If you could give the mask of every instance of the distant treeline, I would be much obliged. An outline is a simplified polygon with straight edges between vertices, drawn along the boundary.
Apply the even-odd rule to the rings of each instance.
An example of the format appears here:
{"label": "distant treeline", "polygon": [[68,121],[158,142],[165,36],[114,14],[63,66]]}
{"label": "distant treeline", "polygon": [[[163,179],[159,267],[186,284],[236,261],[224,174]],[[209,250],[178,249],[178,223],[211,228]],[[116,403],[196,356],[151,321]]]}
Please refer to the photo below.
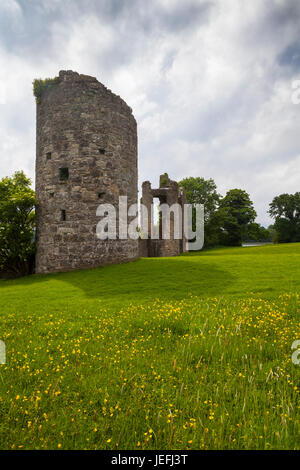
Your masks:
{"label": "distant treeline", "polygon": [[204,222],[205,226],[205,247],[211,247],[220,245],[239,246],[246,242],[270,242],[279,243],[296,242],[300,241],[300,192],[293,194],[282,194],[274,198],[270,204],[270,208],[268,212],[274,220],[274,224],[266,228],[255,222],[257,215],[252,202],[248,193],[241,189],[230,189],[223,198],[217,191],[217,187],[213,179],[206,180],[201,177],[190,177],[184,179],[179,182],[179,186],[183,186],[186,189],[187,199],[190,204],[203,204],[205,209],[205,218]]}
{"label": "distant treeline", "polygon": [[[282,194],[274,198],[270,205],[269,213],[274,220],[274,225],[265,228],[254,221],[257,215],[248,193],[241,189],[230,189],[223,198],[217,191],[217,187],[213,179],[206,180],[200,177],[189,177],[179,182],[179,186],[185,186],[188,202],[192,204],[204,204],[205,210],[205,248],[220,245],[240,246],[243,242],[255,241],[260,242],[268,241],[279,242],[300,242],[300,192],[293,194]],[[7,177],[0,179],[0,277],[4,274],[12,276],[28,274],[33,271],[35,252],[35,194],[31,187],[31,182],[23,172],[17,172],[11,177]]]}

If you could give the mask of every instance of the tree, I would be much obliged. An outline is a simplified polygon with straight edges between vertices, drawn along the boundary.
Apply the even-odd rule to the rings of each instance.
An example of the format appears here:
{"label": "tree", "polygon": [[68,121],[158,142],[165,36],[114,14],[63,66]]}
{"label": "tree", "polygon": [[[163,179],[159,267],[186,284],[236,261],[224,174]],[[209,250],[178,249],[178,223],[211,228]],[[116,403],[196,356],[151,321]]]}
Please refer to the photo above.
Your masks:
{"label": "tree", "polygon": [[242,241],[257,241],[255,242],[271,241],[272,239],[270,231],[258,223],[252,222],[245,226],[244,227],[242,231]]}
{"label": "tree", "polygon": [[[213,216],[218,206],[221,196],[217,192],[217,187],[213,179],[206,180],[201,177],[189,177],[182,180],[178,183],[179,187],[184,187],[185,189],[188,203],[193,205],[198,204],[204,204],[204,224],[205,246],[210,246],[218,243],[217,229],[214,225]],[[193,230],[195,230],[194,224],[193,222]],[[194,222],[194,216],[192,221]]]}
{"label": "tree", "polygon": [[35,221],[35,214],[34,210],[36,202],[34,192],[30,187],[31,181],[27,178],[23,172],[17,172],[11,177],[6,177],[0,180],[0,271],[23,275],[29,273],[35,249],[34,239]]}
{"label": "tree", "polygon": [[296,192],[295,194],[287,194],[285,193],[275,197],[269,206],[269,213],[274,220],[275,218],[274,228],[276,231],[275,241],[281,243],[296,242],[300,241],[300,192]]}
{"label": "tree", "polygon": [[254,209],[252,201],[250,199],[249,195],[246,191],[239,189],[232,189],[226,193],[225,197],[220,201],[219,208],[215,216],[217,223],[221,229],[221,243],[226,245],[239,246],[242,244],[243,233],[245,229],[249,224],[253,223],[256,217],[256,213]]}
{"label": "tree", "polygon": [[277,238],[277,233],[275,228],[274,225],[269,225],[268,228],[268,230],[270,234],[270,241],[276,242]]}

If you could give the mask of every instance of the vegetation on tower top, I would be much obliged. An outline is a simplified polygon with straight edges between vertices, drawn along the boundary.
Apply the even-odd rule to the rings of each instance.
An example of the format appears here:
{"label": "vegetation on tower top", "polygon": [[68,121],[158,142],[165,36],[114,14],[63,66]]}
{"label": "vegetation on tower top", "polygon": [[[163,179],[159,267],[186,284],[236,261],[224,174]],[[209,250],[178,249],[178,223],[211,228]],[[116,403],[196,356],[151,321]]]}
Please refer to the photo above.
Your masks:
{"label": "vegetation on tower top", "polygon": [[39,104],[41,103],[41,99],[46,90],[48,90],[54,86],[58,81],[58,77],[54,77],[54,78],[39,79],[35,79],[33,82],[33,93],[36,99],[36,103]]}

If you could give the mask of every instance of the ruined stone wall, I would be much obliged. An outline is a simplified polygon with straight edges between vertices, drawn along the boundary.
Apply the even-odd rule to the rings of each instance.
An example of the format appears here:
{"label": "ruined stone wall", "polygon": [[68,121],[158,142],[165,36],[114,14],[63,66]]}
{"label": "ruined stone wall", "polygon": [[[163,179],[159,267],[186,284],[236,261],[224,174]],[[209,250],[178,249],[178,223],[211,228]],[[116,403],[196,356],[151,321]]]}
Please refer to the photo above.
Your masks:
{"label": "ruined stone wall", "polygon": [[111,263],[124,262],[136,259],[138,255],[138,240],[97,240],[96,235],[96,226],[100,219],[95,213],[99,203],[110,203],[117,206],[119,195],[128,197],[128,206],[137,202],[137,127],[132,111],[122,99],[114,94],[94,78],[69,71],[60,71],[58,82],[50,89],[46,91],[37,107],[36,186],[37,206],[37,239],[36,272],[41,273],[87,268]]}
{"label": "ruined stone wall", "polygon": [[[161,204],[167,204],[170,208],[174,204],[180,204],[183,210],[186,199],[184,188],[178,188],[178,183],[169,179],[168,174],[160,175],[160,184],[158,189],[152,189],[150,181],[145,181],[142,185],[142,195],[141,202],[147,209],[146,214],[141,213],[142,225],[146,230],[148,234],[148,239],[141,239],[139,249],[141,257],[162,257],[177,256],[182,253],[187,251],[187,242],[184,235],[182,239],[174,239],[174,214],[171,210],[169,223],[170,237],[169,239],[163,239],[162,234],[162,222],[160,219],[159,234],[159,239],[151,239],[151,226],[153,223],[153,215],[151,212],[151,206],[153,203],[153,198],[158,198]],[[182,233],[184,233],[183,229],[184,225],[184,214],[182,209]]]}

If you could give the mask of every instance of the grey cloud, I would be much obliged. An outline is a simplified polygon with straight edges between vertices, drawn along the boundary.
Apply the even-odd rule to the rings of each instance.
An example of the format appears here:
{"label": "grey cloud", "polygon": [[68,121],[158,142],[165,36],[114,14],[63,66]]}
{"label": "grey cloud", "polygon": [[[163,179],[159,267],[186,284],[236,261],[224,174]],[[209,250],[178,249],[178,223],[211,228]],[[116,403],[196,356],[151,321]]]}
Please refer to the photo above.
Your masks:
{"label": "grey cloud", "polygon": [[206,21],[211,9],[214,4],[210,1],[178,1],[169,12],[160,2],[140,0],[106,0],[102,1],[92,0],[87,0],[83,2],[84,10],[88,7],[88,10],[103,15],[108,20],[117,22],[125,18],[128,26],[138,30],[142,30],[148,34],[156,31],[165,32],[178,32],[195,25]]}
{"label": "grey cloud", "polygon": [[298,0],[290,0],[276,3],[272,0],[268,0],[266,3],[267,8],[266,25],[267,26],[274,31],[275,35],[278,31],[277,28],[281,29],[283,27],[287,25],[292,26],[299,28],[300,12],[300,5]]}
{"label": "grey cloud", "polygon": [[285,47],[284,42],[285,37],[291,35],[298,37],[299,33],[300,11],[300,2],[297,0],[291,0],[279,2],[272,0],[264,0],[266,1],[256,3],[259,5],[260,11],[254,21],[249,21],[241,32],[239,39],[242,42],[248,47],[257,49],[258,55],[262,48],[267,47],[271,49],[275,43],[279,52],[280,49]]}
{"label": "grey cloud", "polygon": [[[117,37],[126,42],[121,52],[115,59],[126,59],[126,50],[129,46],[141,44],[143,38],[136,39],[137,34],[148,35],[170,33],[176,33],[193,27],[206,21],[212,6],[212,2],[178,2],[176,7],[169,12],[158,3],[141,0],[67,0],[51,2],[47,0],[15,0],[22,13],[18,19],[14,18],[14,12],[3,12],[0,21],[0,39],[2,46],[18,55],[25,54],[29,57],[39,57],[54,54],[52,28],[55,23],[63,23],[67,31],[72,25],[86,16],[93,15],[103,21],[114,25]],[[112,54],[117,51],[112,47]]]}
{"label": "grey cloud", "polygon": [[144,17],[142,23],[145,31],[149,31],[154,27],[160,31],[165,31],[175,33],[180,32],[189,28],[193,28],[207,20],[211,11],[213,5],[211,2],[197,3],[189,5],[182,2],[177,5],[177,7],[170,13],[158,8],[155,9],[152,22],[147,19],[147,17]]}
{"label": "grey cloud", "polygon": [[282,51],[278,57],[278,63],[282,66],[286,66],[290,67],[296,71],[300,70],[300,43],[299,41],[289,45],[289,46],[285,48],[283,52]]}
{"label": "grey cloud", "polygon": [[18,55],[26,54],[34,55],[40,52],[45,54],[45,51],[51,42],[51,36],[50,31],[53,14],[46,20],[41,14],[37,12],[36,7],[30,0],[26,3],[21,0],[19,2],[15,2],[20,6],[19,13],[16,18],[15,12],[11,10],[5,12],[1,15],[0,26],[0,39],[2,47],[4,47],[11,53]]}

